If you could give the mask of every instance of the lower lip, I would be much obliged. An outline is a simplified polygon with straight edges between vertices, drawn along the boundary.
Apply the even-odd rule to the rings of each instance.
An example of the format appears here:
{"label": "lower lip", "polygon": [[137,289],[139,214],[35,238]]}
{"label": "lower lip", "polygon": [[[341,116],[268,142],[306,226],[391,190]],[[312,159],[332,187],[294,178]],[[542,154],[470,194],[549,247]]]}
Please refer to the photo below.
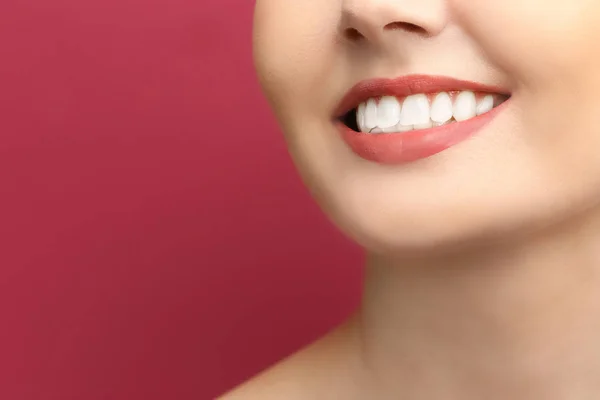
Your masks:
{"label": "lower lip", "polygon": [[432,156],[458,144],[473,136],[494,119],[506,106],[508,100],[485,114],[460,122],[454,122],[450,124],[432,128],[399,133],[388,133],[372,134],[356,132],[345,125],[341,121],[337,123],[343,139],[357,155],[367,160],[383,164],[403,164]]}

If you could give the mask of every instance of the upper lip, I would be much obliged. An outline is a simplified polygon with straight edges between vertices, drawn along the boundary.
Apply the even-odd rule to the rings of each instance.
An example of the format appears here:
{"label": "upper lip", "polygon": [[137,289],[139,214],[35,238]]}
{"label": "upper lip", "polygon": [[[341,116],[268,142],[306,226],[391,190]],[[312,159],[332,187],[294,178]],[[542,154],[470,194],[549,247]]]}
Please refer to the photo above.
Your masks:
{"label": "upper lip", "polygon": [[416,75],[409,75],[393,79],[384,78],[367,80],[362,81],[355,85],[343,98],[337,108],[335,114],[338,118],[343,116],[363,102],[373,97],[388,96],[404,97],[415,94],[426,94],[453,91],[462,91],[469,90],[479,92],[493,93],[505,95],[511,95],[504,89],[496,86],[442,76]]}

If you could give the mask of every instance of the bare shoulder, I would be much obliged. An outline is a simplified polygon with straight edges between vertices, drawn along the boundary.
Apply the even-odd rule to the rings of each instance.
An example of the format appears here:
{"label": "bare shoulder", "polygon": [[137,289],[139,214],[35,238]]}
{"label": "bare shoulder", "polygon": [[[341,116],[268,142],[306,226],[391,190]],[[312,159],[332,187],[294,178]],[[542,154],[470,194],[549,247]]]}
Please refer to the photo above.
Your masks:
{"label": "bare shoulder", "polygon": [[356,394],[356,382],[355,378],[358,365],[358,360],[355,343],[355,334],[348,323],[338,328],[319,340],[267,370],[243,385],[219,398],[218,400],[292,400],[344,398],[349,399]]}

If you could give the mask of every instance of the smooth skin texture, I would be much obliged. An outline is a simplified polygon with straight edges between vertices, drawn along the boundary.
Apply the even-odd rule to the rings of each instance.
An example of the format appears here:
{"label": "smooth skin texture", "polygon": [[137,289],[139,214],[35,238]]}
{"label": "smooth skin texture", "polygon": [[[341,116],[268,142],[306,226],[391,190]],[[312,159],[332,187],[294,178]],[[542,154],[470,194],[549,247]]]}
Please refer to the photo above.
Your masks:
{"label": "smooth skin texture", "polygon": [[[363,303],[354,317],[326,337],[225,396],[224,399],[426,399],[431,400],[528,399],[600,399],[600,253],[600,2],[594,0],[305,0],[257,0],[254,38],[256,67],[266,95],[279,122],[299,172],[323,210],[341,230],[366,249],[368,255]],[[348,89],[363,79],[390,78],[412,74],[442,75],[503,87],[513,95],[503,112],[473,138],[432,157],[400,166],[384,166],[361,159],[339,138],[332,119],[335,108]]]}

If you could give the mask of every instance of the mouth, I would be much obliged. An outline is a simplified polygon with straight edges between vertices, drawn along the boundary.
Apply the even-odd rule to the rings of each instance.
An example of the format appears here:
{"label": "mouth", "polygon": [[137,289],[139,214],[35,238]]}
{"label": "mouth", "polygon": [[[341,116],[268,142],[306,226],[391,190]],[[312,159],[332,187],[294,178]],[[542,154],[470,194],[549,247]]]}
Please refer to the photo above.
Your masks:
{"label": "mouth", "polygon": [[456,80],[452,78],[414,75],[395,79],[381,79],[362,82],[357,85],[345,96],[337,110],[335,119],[342,136],[353,151],[360,156],[371,161],[388,164],[395,164],[408,162],[434,155],[467,139],[486,125],[500,112],[511,95],[503,89],[473,82]]}

